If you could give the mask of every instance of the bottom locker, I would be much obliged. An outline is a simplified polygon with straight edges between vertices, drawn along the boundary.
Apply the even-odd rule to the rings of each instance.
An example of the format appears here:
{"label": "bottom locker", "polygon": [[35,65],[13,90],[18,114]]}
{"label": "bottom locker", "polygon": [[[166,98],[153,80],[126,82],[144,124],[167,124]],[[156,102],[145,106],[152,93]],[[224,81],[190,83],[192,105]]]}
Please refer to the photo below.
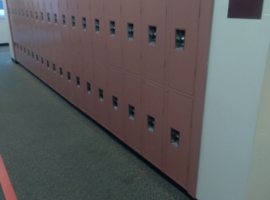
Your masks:
{"label": "bottom locker", "polygon": [[95,78],[97,93],[96,97],[97,113],[97,121],[106,128],[108,129],[109,121],[109,117],[108,104],[110,100],[109,99],[109,93],[107,81],[108,79],[108,71],[107,67],[102,64],[96,62],[94,63],[95,69]]}
{"label": "bottom locker", "polygon": [[192,105],[192,100],[170,92],[168,94],[168,106],[167,110],[168,116],[168,122],[166,134],[166,159],[165,163],[166,163],[165,167],[166,173],[170,176],[177,182],[184,187],[188,186],[187,185],[187,181],[189,157],[190,133],[191,129]]}
{"label": "bottom locker", "polygon": [[109,99],[110,103],[109,102],[110,126],[110,130],[116,135],[123,140],[123,92],[122,87],[123,83],[122,72],[118,71],[119,70],[110,69],[109,72],[109,83],[110,95]]}
{"label": "bottom locker", "polygon": [[149,83],[145,83],[143,93],[143,109],[144,113],[143,120],[143,137],[142,135],[143,143],[143,155],[156,166],[161,169],[162,152],[163,130],[163,89],[153,85]]}
{"label": "bottom locker", "polygon": [[142,116],[141,107],[141,80],[132,76],[128,75],[127,74],[124,78],[124,111],[123,115],[124,121],[124,137],[126,142],[135,150],[140,153],[141,153],[142,144],[141,143],[141,114]]}

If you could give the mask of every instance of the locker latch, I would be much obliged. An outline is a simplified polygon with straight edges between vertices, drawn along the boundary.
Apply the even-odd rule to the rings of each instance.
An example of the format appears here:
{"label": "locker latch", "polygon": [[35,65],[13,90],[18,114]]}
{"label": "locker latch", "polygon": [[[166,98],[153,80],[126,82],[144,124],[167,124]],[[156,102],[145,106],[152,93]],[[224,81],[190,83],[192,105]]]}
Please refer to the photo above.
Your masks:
{"label": "locker latch", "polygon": [[178,50],[184,51],[182,50],[184,50],[185,42],[185,30],[176,29],[175,38],[175,48]]}
{"label": "locker latch", "polygon": [[149,44],[155,45],[156,43],[156,27],[154,26],[149,26]]}
{"label": "locker latch", "polygon": [[99,33],[100,30],[99,21],[98,19],[95,19],[95,29],[96,33]]}
{"label": "locker latch", "polygon": [[82,19],[83,30],[86,30],[86,18],[84,16]]}
{"label": "locker latch", "polygon": [[180,132],[172,128],[171,129],[171,144],[175,146],[175,147],[179,147]]}
{"label": "locker latch", "polygon": [[72,16],[72,27],[75,28],[75,16]]}
{"label": "locker latch", "polygon": [[61,67],[60,68],[60,76],[63,77],[63,71]]}
{"label": "locker latch", "polygon": [[152,132],[154,132],[155,120],[154,118],[148,115],[148,130]]}
{"label": "locker latch", "polygon": [[128,32],[128,38],[129,40],[133,40],[134,30],[134,25],[132,23],[128,23],[128,28],[127,26]]}
{"label": "locker latch", "polygon": [[37,11],[35,12],[36,16],[36,20],[38,20],[38,12]]}
{"label": "locker latch", "polygon": [[[41,14],[41,20],[44,21],[44,16],[42,11]],[[27,11],[26,10],[26,12],[27,12]],[[27,13],[27,15],[28,15],[28,14]]]}
{"label": "locker latch", "polygon": [[133,106],[129,105],[129,118],[133,120],[134,120],[135,116],[135,108]]}
{"label": "locker latch", "polygon": [[50,23],[50,13],[47,13],[48,23]]}
{"label": "locker latch", "polygon": [[114,21],[110,21],[110,34],[111,36],[115,36],[115,22]]}
{"label": "locker latch", "polygon": [[67,72],[67,77],[69,82],[71,82],[71,76],[70,72]]}
{"label": "locker latch", "polygon": [[80,87],[80,78],[78,77],[76,77],[77,87]]}
{"label": "locker latch", "polygon": [[112,101],[113,99],[113,107],[116,111],[118,108],[118,98],[114,96],[113,95]]}
{"label": "locker latch", "polygon": [[59,23],[58,22],[57,15],[55,12],[54,16],[55,24]]}
{"label": "locker latch", "polygon": [[39,58],[37,53],[36,56],[36,60],[39,61]]}
{"label": "locker latch", "polygon": [[99,89],[99,100],[102,101],[103,101],[103,90],[101,89]]}
{"label": "locker latch", "polygon": [[34,12],[30,11],[31,17],[32,20],[33,18],[33,13]]}
{"label": "locker latch", "polygon": [[47,67],[49,70],[50,65],[48,59],[47,62]]}
{"label": "locker latch", "polygon": [[44,62],[43,57],[41,57],[41,63],[43,66]]}
{"label": "locker latch", "polygon": [[87,82],[87,91],[90,95],[91,91],[91,86],[89,82]]}
{"label": "locker latch", "polygon": [[56,72],[56,67],[54,63],[53,65],[53,70],[55,74]]}
{"label": "locker latch", "polygon": [[66,22],[65,15],[62,15],[62,21],[64,27],[66,24]]}

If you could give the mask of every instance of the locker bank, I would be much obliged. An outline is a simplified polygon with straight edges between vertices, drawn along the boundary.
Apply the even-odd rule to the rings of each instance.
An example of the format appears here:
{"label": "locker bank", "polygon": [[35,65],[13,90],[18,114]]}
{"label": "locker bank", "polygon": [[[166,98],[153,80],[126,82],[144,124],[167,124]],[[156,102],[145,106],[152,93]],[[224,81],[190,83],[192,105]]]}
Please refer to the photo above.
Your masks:
{"label": "locker bank", "polygon": [[[262,132],[270,133],[269,125],[260,124],[264,113],[270,107],[265,105],[263,100],[270,96],[264,95],[269,71],[267,61],[269,54],[270,30],[270,1],[210,0],[6,0],[11,36],[10,50],[14,52],[13,61],[22,65],[71,104],[95,121],[140,155],[185,191],[190,197],[203,200],[269,199],[269,191],[262,189],[269,186],[269,175],[265,175],[265,184],[259,185],[256,181],[257,170],[264,174],[264,167],[269,163],[269,157],[262,159],[259,152],[265,152],[266,145],[262,145],[259,141],[270,141]],[[252,197],[257,193],[249,192],[259,186],[261,197]],[[264,132],[259,126],[265,126]]]}

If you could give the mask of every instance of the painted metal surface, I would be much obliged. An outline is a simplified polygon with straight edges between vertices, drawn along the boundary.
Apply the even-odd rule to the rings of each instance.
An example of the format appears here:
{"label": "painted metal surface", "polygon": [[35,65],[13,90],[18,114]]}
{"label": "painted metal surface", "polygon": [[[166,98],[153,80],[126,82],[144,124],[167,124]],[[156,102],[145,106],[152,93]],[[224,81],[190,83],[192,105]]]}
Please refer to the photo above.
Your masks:
{"label": "painted metal surface", "polygon": [[207,63],[212,7],[212,0],[114,0],[54,0],[8,0],[9,15],[16,60],[22,64],[38,77],[70,102],[110,131],[184,188],[195,198],[196,188],[204,97]]}

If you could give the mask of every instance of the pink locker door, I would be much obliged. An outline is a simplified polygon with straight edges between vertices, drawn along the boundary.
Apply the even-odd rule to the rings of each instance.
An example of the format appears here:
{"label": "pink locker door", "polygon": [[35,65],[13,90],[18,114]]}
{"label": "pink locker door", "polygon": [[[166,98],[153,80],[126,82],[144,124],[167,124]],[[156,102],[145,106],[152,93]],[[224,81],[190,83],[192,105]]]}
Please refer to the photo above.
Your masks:
{"label": "pink locker door", "polygon": [[127,143],[128,144],[135,150],[140,153],[141,153],[142,144],[141,143],[141,121],[142,117],[141,104],[141,83],[140,79],[134,77],[127,74],[124,78],[124,115],[123,113],[124,121],[124,138]]}
{"label": "pink locker door", "polygon": [[59,92],[63,97],[67,99],[65,87],[66,87],[67,77],[67,71],[65,67],[64,66],[65,60],[65,55],[62,49],[58,49],[57,54],[57,56],[55,55],[57,69],[59,69],[58,73],[57,71],[58,76]]}
{"label": "pink locker door", "polygon": [[106,40],[106,51],[107,63],[116,67],[122,68],[121,67],[122,58],[121,31],[121,19],[120,21],[121,13],[120,7],[121,5],[121,0],[104,0],[105,16],[105,20]]}
{"label": "pink locker door", "polygon": [[164,76],[165,54],[165,48],[166,26],[166,0],[143,0],[142,3],[142,47],[143,47],[142,51],[143,73],[146,78],[159,83],[162,84],[164,83]]}
{"label": "pink locker door", "polygon": [[58,48],[57,48],[53,50],[51,56],[51,65],[49,69],[49,71],[51,75],[52,83],[51,82],[52,86],[51,87],[57,92],[61,94],[61,92],[59,88],[60,88],[59,85],[60,80],[58,79],[62,78],[60,76],[60,71],[59,66],[61,66],[62,65],[58,62],[58,58],[57,58],[59,54],[58,53]]}
{"label": "pink locker door", "polygon": [[52,11],[51,4],[51,0],[44,0],[45,9],[45,13],[44,16],[45,22],[44,24],[47,30],[47,51],[49,51],[50,52],[53,47],[54,49],[54,45],[53,30],[54,26],[53,21]]}
{"label": "pink locker door", "polygon": [[82,52],[81,51],[80,31],[81,32],[80,26],[80,22],[78,8],[78,1],[72,0],[68,0],[68,17],[70,21],[70,22],[68,25],[70,36],[70,44],[71,44],[70,48],[78,53]]}
{"label": "pink locker door", "polygon": [[122,33],[123,56],[123,67],[128,71],[136,74],[139,75],[141,74],[141,13],[140,15],[141,9],[141,1],[133,0],[122,0],[121,5],[122,10],[121,14],[122,26],[121,25]]}
{"label": "pink locker door", "polygon": [[59,19],[61,35],[61,44],[62,48],[67,49],[69,49],[70,48],[69,29],[68,29],[70,21],[68,14],[67,5],[67,0],[59,0],[59,12],[60,14]]}
{"label": "pink locker door", "polygon": [[75,55],[69,50],[64,50],[64,67],[66,71],[65,89],[66,99],[71,103],[74,105],[75,105],[75,95],[74,90],[76,79],[72,63],[73,63],[73,59],[75,59]]}
{"label": "pink locker door", "polygon": [[53,0],[52,2],[51,0],[52,14],[52,18],[53,30],[54,46],[55,48],[55,46],[59,48],[61,48],[61,17],[59,11],[58,0]]}
{"label": "pink locker door", "polygon": [[92,39],[91,41],[92,30],[93,26],[92,25],[93,23],[90,16],[90,1],[88,0],[82,0],[78,2],[79,12],[79,24],[81,43],[81,52],[84,56],[92,58],[93,57],[92,46]]}
{"label": "pink locker door", "polygon": [[98,95],[94,79],[94,64],[93,60],[83,57],[82,60],[83,81],[84,93],[85,102],[86,106],[86,111],[85,111],[87,115],[96,120],[97,119],[96,104],[96,99]]}
{"label": "pink locker door", "polygon": [[106,26],[104,15],[104,9],[103,0],[91,0],[90,8],[92,27],[92,43],[94,51],[93,53],[94,59],[102,62],[106,62],[105,59],[105,24]]}
{"label": "pink locker door", "polygon": [[74,76],[73,86],[74,88],[75,102],[75,106],[84,112],[86,111],[85,98],[85,88],[83,82],[83,75],[82,64],[82,60],[81,56],[74,54],[72,60],[72,64]]}
{"label": "pink locker door", "polygon": [[94,63],[95,67],[95,78],[97,90],[96,100],[97,110],[97,119],[100,124],[107,128],[108,128],[109,122],[109,111],[108,107],[110,100],[109,96],[108,83],[107,84],[108,76],[108,68],[104,65],[96,62]]}
{"label": "pink locker door", "polygon": [[143,108],[144,112],[143,119],[143,137],[142,135],[143,141],[143,155],[156,166],[161,169],[162,151],[163,131],[163,89],[149,83],[145,83],[143,93]]}
{"label": "pink locker door", "polygon": [[169,81],[169,86],[180,91],[193,95],[193,91],[195,72],[196,58],[198,26],[199,18],[199,14],[200,2],[196,0],[172,0],[171,6],[172,6],[171,12],[172,18],[171,26],[169,34],[171,35],[169,44],[170,44],[169,50],[170,54]]}
{"label": "pink locker door", "polygon": [[110,130],[117,136],[123,140],[123,110],[124,106],[123,99],[123,77],[122,72],[119,71],[111,68],[109,71],[109,84],[110,94],[109,99],[110,103],[109,104],[110,124]]}
{"label": "pink locker door", "polygon": [[166,134],[166,151],[166,156],[165,167],[166,173],[178,183],[186,189],[187,184],[188,166],[189,159],[190,137],[191,126],[192,108],[192,100],[173,93],[169,91],[168,98],[168,106],[167,110],[168,116],[168,124]]}

